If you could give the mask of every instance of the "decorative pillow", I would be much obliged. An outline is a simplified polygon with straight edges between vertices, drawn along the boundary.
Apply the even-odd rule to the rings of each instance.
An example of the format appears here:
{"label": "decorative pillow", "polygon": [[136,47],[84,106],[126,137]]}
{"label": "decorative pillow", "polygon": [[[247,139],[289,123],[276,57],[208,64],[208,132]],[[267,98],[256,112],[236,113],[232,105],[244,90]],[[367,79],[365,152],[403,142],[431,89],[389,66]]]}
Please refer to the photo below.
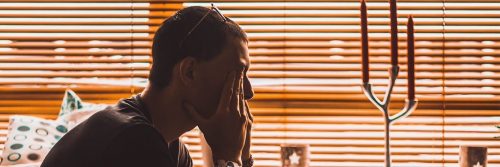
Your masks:
{"label": "decorative pillow", "polygon": [[57,120],[66,123],[69,129],[71,129],[88,118],[89,117],[98,111],[102,110],[107,107],[109,105],[101,104],[87,103],[82,101],[77,95],[76,93],[69,89],[67,89],[65,93],[59,114]]}
{"label": "decorative pillow", "polygon": [[68,129],[64,122],[50,120],[29,116],[14,115],[10,117],[7,138],[2,155],[3,159],[1,163],[2,166],[7,165],[26,164],[31,163],[42,162],[46,155],[53,146],[68,130]]}
{"label": "decorative pillow", "polygon": [[56,142],[70,129],[71,129],[98,111],[102,110],[109,106],[102,104],[84,103],[72,90],[67,89],[64,96],[58,118],[55,120],[46,120],[46,119],[29,116],[14,115],[10,117],[7,138],[0,162],[0,166],[13,165],[36,165],[42,162],[46,155]]}

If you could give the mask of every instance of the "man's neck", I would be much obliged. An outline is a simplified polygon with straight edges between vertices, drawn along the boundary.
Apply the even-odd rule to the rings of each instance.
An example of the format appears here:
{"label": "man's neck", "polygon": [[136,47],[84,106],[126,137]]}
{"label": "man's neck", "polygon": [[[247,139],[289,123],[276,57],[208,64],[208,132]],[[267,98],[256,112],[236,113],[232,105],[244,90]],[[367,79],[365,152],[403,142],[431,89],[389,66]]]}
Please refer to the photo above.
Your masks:
{"label": "man's neck", "polygon": [[166,90],[155,90],[148,86],[142,93],[140,97],[145,104],[151,116],[153,124],[157,130],[161,133],[167,143],[177,140],[181,135],[188,131],[192,129],[196,126],[183,110],[182,103],[182,99],[177,96],[176,95],[175,91],[171,90],[168,88],[163,88]]}

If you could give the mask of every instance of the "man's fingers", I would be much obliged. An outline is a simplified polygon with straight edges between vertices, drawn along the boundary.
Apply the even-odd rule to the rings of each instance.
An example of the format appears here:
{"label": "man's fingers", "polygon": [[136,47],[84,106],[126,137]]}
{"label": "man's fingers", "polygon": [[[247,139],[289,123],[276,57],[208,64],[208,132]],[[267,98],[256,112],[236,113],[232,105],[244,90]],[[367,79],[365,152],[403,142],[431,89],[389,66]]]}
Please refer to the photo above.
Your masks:
{"label": "man's fingers", "polygon": [[229,73],[229,74],[226,78],[226,80],[222,90],[221,96],[219,100],[218,109],[217,113],[219,110],[227,108],[228,104],[228,103],[231,99],[234,91],[233,86],[236,81],[236,73],[237,72],[233,71]]}
{"label": "man's fingers", "polygon": [[191,117],[198,125],[203,124],[208,120],[204,118],[192,105],[187,103],[188,102],[184,102],[183,105],[185,109],[186,110],[187,110],[188,115],[192,116]]}
{"label": "man's fingers", "polygon": [[[232,92],[232,97],[230,103],[230,111],[234,111],[238,112],[239,109],[239,100],[242,98],[239,95],[241,91],[241,87],[240,86],[242,82],[241,80],[242,76],[242,73],[240,72],[238,72],[236,76],[237,77],[235,83],[233,85],[233,90],[236,90]],[[242,114],[238,113],[237,114],[241,116],[241,115]]]}
{"label": "man's fingers", "polygon": [[249,119],[246,126],[247,126],[246,133],[245,144],[242,153],[242,160],[246,160],[250,159],[251,155],[250,151],[251,141],[251,134],[253,121],[253,117],[249,109],[247,101],[246,102],[245,100],[243,105],[245,109],[244,109],[247,114],[248,119]]}
{"label": "man's fingers", "polygon": [[245,103],[244,93],[243,89],[243,85],[241,83],[240,87],[240,91],[241,89],[239,96],[240,96],[239,105],[239,109],[241,116],[243,116],[244,119],[247,119],[247,115]]}
{"label": "man's fingers", "polygon": [[245,104],[245,110],[247,113],[247,115],[250,121],[253,122],[254,121],[253,114],[251,113],[247,102],[245,102],[244,106]]}

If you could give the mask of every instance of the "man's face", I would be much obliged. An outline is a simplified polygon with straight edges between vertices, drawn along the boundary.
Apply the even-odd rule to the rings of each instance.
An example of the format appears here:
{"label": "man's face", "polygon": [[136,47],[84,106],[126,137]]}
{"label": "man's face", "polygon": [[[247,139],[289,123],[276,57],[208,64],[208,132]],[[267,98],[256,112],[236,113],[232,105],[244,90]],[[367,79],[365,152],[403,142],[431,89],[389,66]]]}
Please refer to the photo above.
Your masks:
{"label": "man's face", "polygon": [[216,111],[219,101],[224,84],[228,75],[232,71],[243,71],[243,88],[246,100],[253,98],[253,90],[247,75],[250,63],[248,52],[248,47],[246,42],[238,38],[233,37],[229,37],[226,45],[223,49],[220,55],[218,55],[210,61],[199,61],[196,71],[197,71],[197,76],[195,80],[194,92],[196,93],[193,98],[194,100],[192,103],[196,106],[198,111],[207,118],[211,116]]}

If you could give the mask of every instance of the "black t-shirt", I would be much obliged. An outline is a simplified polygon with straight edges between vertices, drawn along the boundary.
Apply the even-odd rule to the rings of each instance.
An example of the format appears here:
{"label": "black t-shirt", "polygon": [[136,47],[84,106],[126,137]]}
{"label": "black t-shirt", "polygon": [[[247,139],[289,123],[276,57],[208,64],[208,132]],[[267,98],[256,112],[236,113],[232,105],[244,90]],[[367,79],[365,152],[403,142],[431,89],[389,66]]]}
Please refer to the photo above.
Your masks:
{"label": "black t-shirt", "polygon": [[67,133],[50,151],[42,163],[41,167],[191,167],[193,163],[188,151],[184,144],[178,140],[167,144],[157,130],[153,127],[150,116],[139,96],[140,95],[136,95],[128,99],[123,99],[119,101],[117,105],[110,107],[98,112]]}

